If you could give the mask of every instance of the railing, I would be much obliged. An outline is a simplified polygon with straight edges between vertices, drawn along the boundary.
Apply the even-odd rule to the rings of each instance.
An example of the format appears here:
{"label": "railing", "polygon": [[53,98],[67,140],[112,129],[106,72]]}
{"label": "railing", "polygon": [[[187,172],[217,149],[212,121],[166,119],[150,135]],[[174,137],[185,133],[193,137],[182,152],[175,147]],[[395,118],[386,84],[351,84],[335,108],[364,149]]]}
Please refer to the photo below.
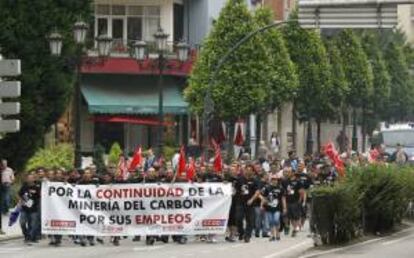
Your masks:
{"label": "railing", "polygon": [[[133,43],[137,41],[135,40],[113,39],[111,46],[110,55],[114,57],[128,57],[130,56]],[[172,56],[170,57],[176,56],[177,52],[176,45],[180,42],[167,41],[167,47],[166,56]],[[150,42],[147,42],[147,52],[151,54],[157,52],[155,42],[154,41]],[[88,54],[90,56],[96,56],[97,54],[96,41],[95,43],[95,47],[90,50]],[[201,49],[200,45],[194,45],[190,47],[190,52],[197,52]]]}

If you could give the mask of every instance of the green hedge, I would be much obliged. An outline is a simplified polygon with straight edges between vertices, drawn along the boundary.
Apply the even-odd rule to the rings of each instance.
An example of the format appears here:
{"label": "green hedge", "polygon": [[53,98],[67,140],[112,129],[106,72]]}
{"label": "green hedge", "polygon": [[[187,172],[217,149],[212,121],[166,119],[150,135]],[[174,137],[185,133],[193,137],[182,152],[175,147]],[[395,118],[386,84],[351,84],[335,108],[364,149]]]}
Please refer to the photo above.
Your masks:
{"label": "green hedge", "polygon": [[74,160],[74,149],[72,145],[68,144],[60,144],[52,146],[46,148],[42,148],[37,151],[31,159],[27,162],[26,167],[26,172],[41,167],[48,169],[60,168],[69,169],[73,168]]}
{"label": "green hedge", "polygon": [[407,209],[409,201],[414,200],[414,171],[411,167],[381,166],[370,166],[354,169],[347,172],[347,177],[333,186],[322,187],[312,190],[313,199],[312,204],[312,226],[321,237],[322,243],[327,244],[336,244],[346,242],[361,235],[362,232],[369,233],[385,232],[390,230],[394,227],[396,223],[400,223]]}

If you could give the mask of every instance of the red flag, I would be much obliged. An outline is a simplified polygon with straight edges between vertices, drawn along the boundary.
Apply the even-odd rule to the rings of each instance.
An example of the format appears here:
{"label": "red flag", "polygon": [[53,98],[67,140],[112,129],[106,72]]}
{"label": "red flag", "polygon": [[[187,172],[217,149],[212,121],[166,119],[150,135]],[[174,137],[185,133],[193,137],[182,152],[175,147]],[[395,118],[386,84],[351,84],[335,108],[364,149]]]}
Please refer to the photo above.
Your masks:
{"label": "red flag", "polygon": [[129,166],[129,171],[133,171],[135,170],[137,166],[141,165],[142,161],[142,150],[140,146],[134,153],[133,158]]}
{"label": "red flag", "polygon": [[127,161],[123,155],[120,155],[118,165],[117,167],[118,171],[118,178],[122,180],[126,180],[129,176],[128,168],[127,163]]}
{"label": "red flag", "polygon": [[212,141],[215,151],[214,166],[214,171],[217,173],[221,173],[222,171],[222,162],[220,146],[213,140],[213,143]]}
{"label": "red flag", "polygon": [[185,173],[186,167],[186,160],[185,155],[184,148],[183,145],[180,149],[180,153],[178,167],[177,172],[179,177],[180,175],[181,177],[182,173]]}
{"label": "red flag", "polygon": [[242,131],[240,123],[239,123],[237,127],[236,138],[235,137],[234,143],[235,145],[242,146],[244,142],[243,135],[242,136]]}
{"label": "red flag", "polygon": [[343,177],[345,174],[345,168],[343,162],[339,156],[338,152],[337,152],[333,143],[331,142],[325,146],[325,153],[332,161],[340,176]]}
{"label": "red flag", "polygon": [[194,179],[196,167],[195,166],[195,162],[193,158],[191,158],[189,165],[187,169],[186,177],[188,181],[192,181]]}

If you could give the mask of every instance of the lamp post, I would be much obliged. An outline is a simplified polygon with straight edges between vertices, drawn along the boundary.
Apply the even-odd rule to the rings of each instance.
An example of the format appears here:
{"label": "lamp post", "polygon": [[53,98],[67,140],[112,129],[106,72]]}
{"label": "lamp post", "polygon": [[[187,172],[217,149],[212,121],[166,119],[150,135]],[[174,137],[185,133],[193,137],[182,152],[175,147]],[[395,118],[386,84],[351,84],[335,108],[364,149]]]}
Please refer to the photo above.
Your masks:
{"label": "lamp post", "polygon": [[[80,168],[82,160],[81,155],[81,92],[80,88],[81,74],[80,70],[83,62],[84,50],[84,44],[85,44],[88,27],[86,23],[80,20],[73,25],[73,32],[74,40],[77,46],[77,48],[75,57],[67,61],[75,65],[76,82],[75,83],[74,108],[75,118],[74,116],[75,132],[75,160],[74,164],[75,168]],[[63,41],[63,36],[56,31],[48,37],[51,54],[58,57],[61,56]],[[99,57],[108,57],[112,40],[110,37],[103,35],[96,37]]]}
{"label": "lamp post", "polygon": [[[158,155],[161,156],[163,155],[163,150],[164,142],[163,138],[164,134],[164,116],[163,103],[164,99],[163,92],[164,85],[163,81],[164,73],[167,63],[166,55],[168,34],[165,33],[161,27],[159,27],[157,32],[154,35],[155,43],[158,56],[155,60],[157,61],[158,77],[158,118],[159,122],[158,127]],[[140,63],[149,58],[147,54],[147,43],[143,41],[136,41],[132,46],[131,56]],[[177,46],[177,57],[182,63],[188,59],[188,54],[189,46],[184,42],[180,42]]]}

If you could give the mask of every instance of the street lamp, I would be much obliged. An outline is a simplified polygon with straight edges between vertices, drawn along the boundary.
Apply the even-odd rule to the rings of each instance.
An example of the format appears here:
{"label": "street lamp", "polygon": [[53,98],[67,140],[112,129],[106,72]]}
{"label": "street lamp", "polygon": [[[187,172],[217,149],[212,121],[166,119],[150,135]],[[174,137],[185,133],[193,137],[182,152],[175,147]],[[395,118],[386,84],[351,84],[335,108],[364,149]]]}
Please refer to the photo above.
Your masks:
{"label": "street lamp", "polygon": [[[163,142],[164,122],[163,99],[163,80],[164,70],[167,65],[165,54],[167,47],[167,40],[169,35],[165,33],[160,26],[157,31],[154,35],[155,43],[158,56],[155,60],[157,62],[158,74],[158,95],[159,99],[158,104],[158,116],[159,120],[158,131],[158,154],[162,157],[163,151]],[[132,49],[130,52],[132,57],[137,60],[137,62],[141,63],[149,58],[147,54],[147,46],[146,42],[142,41],[137,41],[132,45]],[[180,62],[185,62],[188,58],[188,52],[189,46],[183,41],[176,45],[177,51],[177,57]]]}
{"label": "street lamp", "polygon": [[[81,99],[80,80],[81,72],[80,72],[83,61],[83,57],[84,53],[83,46],[86,40],[86,36],[88,28],[87,24],[83,21],[79,21],[74,24],[73,29],[73,34],[76,45],[77,43],[77,48],[76,55],[72,59],[64,60],[71,64],[75,64],[75,72],[76,76],[75,89],[75,96],[74,98],[75,102],[74,111],[75,115],[74,119],[75,129],[75,167],[80,169],[82,160],[81,159]],[[109,56],[111,45],[112,39],[105,35],[101,35],[96,38],[99,58],[105,58]],[[53,32],[48,37],[51,54],[54,56],[60,56],[62,48],[63,42],[63,37],[57,32]]]}
{"label": "street lamp", "polygon": [[178,56],[178,60],[182,62],[186,61],[188,59],[189,51],[189,45],[185,42],[183,40],[178,43],[176,47],[177,48]]}
{"label": "street lamp", "polygon": [[85,41],[88,28],[88,25],[84,22],[80,20],[81,21],[76,22],[74,25],[73,29],[75,42],[78,44],[83,44]]}
{"label": "street lamp", "polygon": [[48,38],[49,41],[50,51],[53,56],[59,56],[61,55],[62,43],[63,39],[62,35],[55,31],[56,32],[51,33]]}
{"label": "street lamp", "polygon": [[105,58],[109,56],[112,43],[112,38],[106,35],[101,35],[96,38],[98,51],[98,56],[101,57]]}

